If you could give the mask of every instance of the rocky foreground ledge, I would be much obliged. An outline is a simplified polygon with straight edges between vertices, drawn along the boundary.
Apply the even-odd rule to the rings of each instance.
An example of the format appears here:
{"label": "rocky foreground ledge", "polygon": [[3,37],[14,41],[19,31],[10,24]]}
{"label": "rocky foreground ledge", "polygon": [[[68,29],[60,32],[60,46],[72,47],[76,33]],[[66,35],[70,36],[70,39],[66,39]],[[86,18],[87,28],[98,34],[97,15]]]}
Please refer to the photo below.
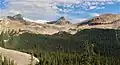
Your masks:
{"label": "rocky foreground ledge", "polygon": [[[31,60],[29,59],[31,59],[31,55],[26,53],[21,52],[13,50],[7,49],[0,47],[0,52],[2,55],[3,56],[4,56],[12,60],[14,60],[14,62],[18,65],[26,65],[30,64]],[[33,65],[34,65],[38,62],[40,61],[36,58],[34,56],[33,59]]]}

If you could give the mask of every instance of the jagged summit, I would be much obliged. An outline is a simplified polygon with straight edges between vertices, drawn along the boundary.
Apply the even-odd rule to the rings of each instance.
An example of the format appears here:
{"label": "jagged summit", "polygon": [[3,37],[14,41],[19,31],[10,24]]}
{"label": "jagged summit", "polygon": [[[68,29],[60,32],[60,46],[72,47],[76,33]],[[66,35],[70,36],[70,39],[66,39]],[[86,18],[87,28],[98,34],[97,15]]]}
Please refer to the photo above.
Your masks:
{"label": "jagged summit", "polygon": [[7,16],[8,19],[13,20],[22,20],[20,21],[24,20],[22,15],[20,14],[16,14],[18,15],[11,16]]}
{"label": "jagged summit", "polygon": [[54,24],[61,25],[72,24],[70,22],[65,19],[65,17],[61,16],[63,17],[61,17],[56,21],[46,22],[49,24]]}
{"label": "jagged summit", "polygon": [[16,20],[24,20],[22,15],[20,14],[18,14],[12,17]]}
{"label": "jagged summit", "polygon": [[[78,30],[86,29],[95,28],[100,28],[107,29],[120,28],[120,15],[118,14],[105,14],[95,17],[91,19],[86,20],[81,23],[76,24],[78,25],[70,23],[65,17],[61,17],[56,21],[55,21],[44,23],[38,23],[33,20],[32,21],[28,19],[28,20],[24,18],[21,14],[18,14],[14,16],[7,16],[7,19],[5,19],[1,20],[0,25],[1,29],[0,27],[1,30],[4,29],[8,28],[11,29],[17,30],[19,32],[26,32],[26,31],[31,33],[40,34],[49,34],[51,35],[58,32],[63,31],[67,32],[71,34],[75,34]],[[42,22],[42,20],[40,21]]]}
{"label": "jagged summit", "polygon": [[65,19],[65,17],[61,17],[57,20],[56,24],[63,25],[68,24],[72,24],[70,22]]}
{"label": "jagged summit", "polygon": [[22,15],[20,14],[16,14],[18,15],[11,16],[7,16],[7,19],[13,21],[19,22],[20,23],[27,24],[27,23],[26,19],[25,21]]}
{"label": "jagged summit", "polygon": [[[49,35],[56,33],[60,31],[67,31],[68,32],[70,28],[74,28],[74,26],[70,25],[63,25],[64,24],[68,24],[65,22],[67,22],[65,18],[63,17],[62,17],[58,20],[55,22],[55,24],[54,24],[38,23],[33,21],[35,20],[30,21],[32,20],[28,20],[24,18],[21,14],[18,14],[14,16],[6,16],[8,17],[0,22],[0,26],[1,28],[0,29],[4,29],[2,30],[9,28],[7,29],[12,29],[20,33],[20,34],[26,32],[38,34],[51,34]],[[57,24],[61,24],[62,26],[58,25],[55,25]],[[42,23],[42,20],[41,21]]]}
{"label": "jagged summit", "polygon": [[62,20],[66,20],[65,17],[61,16],[63,17],[61,17],[56,21]]}

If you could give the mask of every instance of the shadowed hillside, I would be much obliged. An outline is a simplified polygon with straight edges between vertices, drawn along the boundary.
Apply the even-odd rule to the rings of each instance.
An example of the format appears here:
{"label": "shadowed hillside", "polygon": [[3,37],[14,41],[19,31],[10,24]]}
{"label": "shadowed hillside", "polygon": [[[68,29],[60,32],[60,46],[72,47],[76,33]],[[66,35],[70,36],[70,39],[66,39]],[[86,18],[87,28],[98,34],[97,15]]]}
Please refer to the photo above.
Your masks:
{"label": "shadowed hillside", "polygon": [[[95,64],[98,63],[98,64],[97,65],[101,64],[99,63],[98,62],[98,60],[102,64],[106,64],[108,62],[114,62],[115,65],[118,65],[119,63],[118,59],[120,59],[119,57],[120,55],[120,30],[110,29],[97,29],[93,28],[95,29],[85,29],[78,32],[74,35],[69,34],[65,32],[60,32],[52,35],[48,35],[36,34],[26,32],[22,34],[17,35],[17,32],[14,31],[2,32],[0,36],[0,46],[2,46],[2,47],[16,50],[25,52],[30,54],[33,52],[36,57],[39,58],[40,63],[38,64],[41,65],[50,65],[48,64],[57,65],[55,64],[59,65],[59,63],[63,64],[64,65],[71,65],[76,63],[76,65],[80,65],[85,63],[82,62],[89,62],[91,65],[92,60],[94,60],[94,64]],[[71,62],[72,60],[72,64],[67,64]],[[63,60],[67,62],[62,62]],[[110,63],[109,65],[114,65]],[[92,58],[91,59],[91,60],[88,59]],[[76,60],[76,61],[74,60],[75,58]],[[89,64],[84,64],[87,65]],[[115,61],[116,59],[116,63]]]}
{"label": "shadowed hillside", "polygon": [[[90,44],[94,44],[95,45],[95,49],[96,53],[101,52],[101,54],[106,55],[120,55],[119,50],[120,52],[120,42],[119,44],[120,39],[120,35],[119,30],[109,29],[86,29],[78,32],[74,35],[69,34],[65,32],[60,32],[53,35],[47,35],[37,34],[27,33],[19,34],[21,35],[11,37],[7,43],[6,42],[6,47],[9,48],[21,50],[21,51],[26,50],[30,50],[34,49],[35,52],[44,51],[51,51],[49,52],[57,51],[66,52],[70,51],[71,52],[78,51],[76,52],[80,52],[84,51],[82,50],[83,48],[83,43],[84,45],[85,41],[89,41]],[[4,36],[0,36],[1,38],[2,40],[3,39]],[[117,32],[117,37],[116,35]],[[1,39],[1,43],[2,41]]]}

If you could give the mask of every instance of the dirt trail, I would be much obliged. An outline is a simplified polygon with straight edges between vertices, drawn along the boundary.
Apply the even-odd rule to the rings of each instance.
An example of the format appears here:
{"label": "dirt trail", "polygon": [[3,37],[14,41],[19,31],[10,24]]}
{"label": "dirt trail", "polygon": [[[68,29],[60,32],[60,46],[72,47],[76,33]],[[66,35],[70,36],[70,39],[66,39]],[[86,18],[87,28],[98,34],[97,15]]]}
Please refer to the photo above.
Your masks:
{"label": "dirt trail", "polygon": [[[28,65],[30,63],[31,55],[26,53],[21,52],[13,50],[7,49],[0,47],[0,52],[2,55],[7,57],[13,60],[14,60],[17,65]],[[40,62],[39,61],[37,58],[33,57],[34,61],[33,59],[33,65],[35,65],[36,62]]]}

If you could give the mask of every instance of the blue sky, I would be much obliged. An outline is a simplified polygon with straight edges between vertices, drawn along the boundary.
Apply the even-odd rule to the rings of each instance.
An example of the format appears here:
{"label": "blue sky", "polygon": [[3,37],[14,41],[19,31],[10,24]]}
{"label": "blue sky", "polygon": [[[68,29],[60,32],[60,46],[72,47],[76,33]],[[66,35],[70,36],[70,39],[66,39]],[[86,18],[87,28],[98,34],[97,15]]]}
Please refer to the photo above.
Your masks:
{"label": "blue sky", "polygon": [[0,15],[0,17],[1,17],[9,15],[14,15],[19,13],[23,15],[24,17],[36,20],[41,20],[39,19],[46,20],[55,20],[62,16],[65,16],[68,20],[72,20],[72,21],[88,19],[98,15],[107,13],[120,14],[120,1],[118,0],[83,0],[85,1],[77,0],[0,0],[0,13],[4,15]]}
{"label": "blue sky", "polygon": [[0,0],[0,9],[4,9],[7,8],[8,1],[4,0]]}
{"label": "blue sky", "polygon": [[[120,2],[115,2],[117,1],[113,2],[109,2],[111,3],[103,2],[101,3],[107,3],[105,4],[100,4],[94,5],[96,4],[91,4],[90,6],[85,4],[73,4],[73,5],[69,7],[68,8],[66,4],[66,6],[58,5],[57,7],[63,10],[62,12],[60,9],[60,13],[63,13],[63,16],[65,12],[66,13],[68,17],[68,18],[72,19],[73,18],[91,18],[98,15],[102,14],[111,13],[116,14],[120,14]],[[64,11],[65,9],[69,11]],[[100,3],[99,1],[98,3]]]}

